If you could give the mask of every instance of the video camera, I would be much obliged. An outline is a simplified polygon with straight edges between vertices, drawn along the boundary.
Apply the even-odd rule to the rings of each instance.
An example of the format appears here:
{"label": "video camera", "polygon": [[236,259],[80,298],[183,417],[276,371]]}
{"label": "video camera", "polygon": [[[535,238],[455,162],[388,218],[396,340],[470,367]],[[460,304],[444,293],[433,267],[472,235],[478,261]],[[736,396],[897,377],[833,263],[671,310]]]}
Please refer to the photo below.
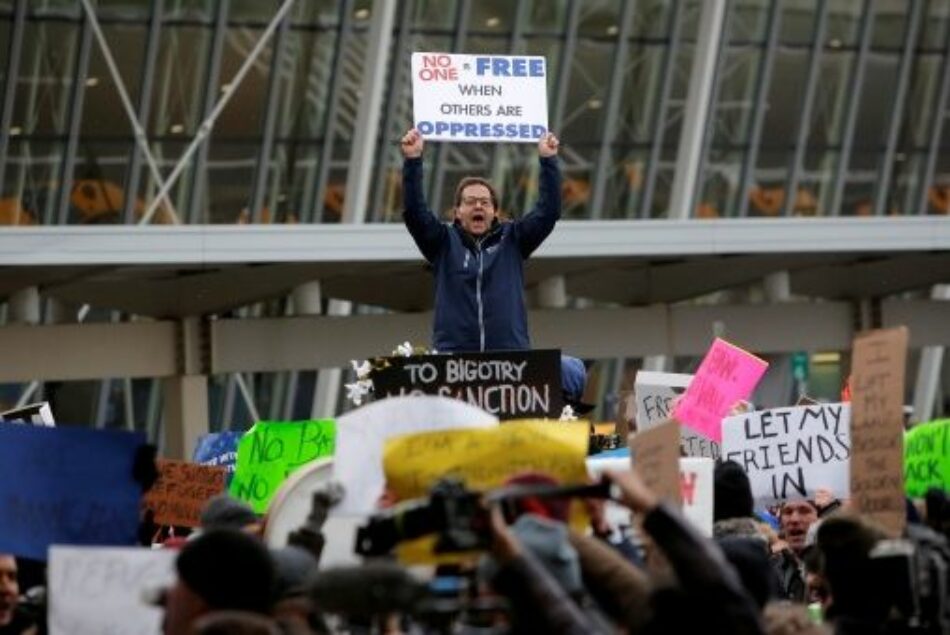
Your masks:
{"label": "video camera", "polygon": [[516,501],[526,498],[611,498],[611,484],[605,481],[594,485],[565,486],[549,485],[513,485],[483,493],[470,490],[460,481],[453,479],[442,479],[433,486],[428,498],[411,500],[370,518],[367,524],[357,529],[356,552],[365,557],[386,555],[401,542],[432,534],[437,534],[435,553],[452,553],[488,549],[491,538],[488,510],[493,503],[501,503],[509,518],[513,515],[511,508]]}

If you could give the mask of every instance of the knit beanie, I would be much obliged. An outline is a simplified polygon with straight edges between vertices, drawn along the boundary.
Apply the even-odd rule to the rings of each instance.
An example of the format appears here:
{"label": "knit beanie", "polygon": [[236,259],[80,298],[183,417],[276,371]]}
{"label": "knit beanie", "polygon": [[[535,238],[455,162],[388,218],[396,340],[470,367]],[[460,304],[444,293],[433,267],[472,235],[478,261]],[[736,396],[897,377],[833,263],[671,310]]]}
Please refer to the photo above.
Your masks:
{"label": "knit beanie", "polygon": [[715,466],[714,475],[714,521],[731,518],[748,517],[753,516],[753,500],[750,483],[748,477],[739,464],[733,461],[725,461]]}
{"label": "knit beanie", "polygon": [[218,529],[206,532],[186,544],[179,555],[176,564],[179,579],[215,610],[238,610],[262,613],[268,613],[272,605],[275,582],[275,568],[268,550],[258,538],[237,530]]}

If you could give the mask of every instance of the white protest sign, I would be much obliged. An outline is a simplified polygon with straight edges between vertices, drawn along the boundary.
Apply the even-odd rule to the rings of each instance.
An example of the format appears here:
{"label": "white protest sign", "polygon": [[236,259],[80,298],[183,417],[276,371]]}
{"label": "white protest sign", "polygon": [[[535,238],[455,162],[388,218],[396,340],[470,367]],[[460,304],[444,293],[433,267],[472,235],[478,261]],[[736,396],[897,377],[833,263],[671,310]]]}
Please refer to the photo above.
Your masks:
{"label": "white protest sign", "polygon": [[174,564],[178,552],[170,550],[124,547],[84,547],[52,546],[49,551],[49,601],[48,614],[50,635],[157,635],[162,632],[163,610],[145,603],[142,593],[172,584],[176,578]]}
{"label": "white protest sign", "polygon": [[343,499],[330,515],[366,515],[376,510],[376,504],[384,489],[385,481],[383,470],[383,449],[387,440],[393,437],[420,432],[461,428],[484,428],[498,426],[498,419],[479,408],[452,398],[423,395],[396,397],[379,400],[337,418],[336,439],[333,472],[333,479],[343,484],[345,491]]}
{"label": "white protest sign", "polygon": [[[649,429],[669,419],[672,415],[675,398],[684,393],[693,376],[689,374],[668,373],[647,371],[638,371],[634,384],[637,428],[641,430]],[[687,456],[699,456],[717,459],[722,455],[720,445],[681,422],[681,451]]]}
{"label": "white protest sign", "polygon": [[0,421],[12,423],[28,424],[32,425],[50,427],[55,427],[55,420],[48,402],[44,401],[27,405],[10,410],[0,412]]}
{"label": "white protest sign", "polygon": [[[712,536],[713,520],[713,473],[714,463],[712,459],[703,457],[681,457],[679,461],[680,487],[683,514],[703,535]],[[597,480],[604,471],[611,470],[631,470],[631,462],[629,457],[614,457],[599,459],[595,456],[587,459],[586,464],[591,478]],[[605,509],[607,520],[614,527],[630,526],[630,511],[625,507],[616,503],[608,502]]]}
{"label": "white protest sign", "polygon": [[505,142],[536,142],[547,130],[548,123],[546,65],[544,57],[535,56],[506,56],[428,53],[419,52],[411,55],[414,125],[427,141]]}
{"label": "white protest sign", "polygon": [[799,406],[757,411],[723,419],[723,459],[736,461],[748,473],[754,499],[758,502],[769,504],[790,499],[809,498],[820,488],[829,488],[835,497],[844,498],[849,497],[849,461],[851,453],[850,426],[850,404],[835,403],[812,406]]}
{"label": "white protest sign", "polygon": [[680,489],[683,513],[705,536],[713,536],[713,477],[714,463],[713,459],[705,457],[681,457],[680,461]]}

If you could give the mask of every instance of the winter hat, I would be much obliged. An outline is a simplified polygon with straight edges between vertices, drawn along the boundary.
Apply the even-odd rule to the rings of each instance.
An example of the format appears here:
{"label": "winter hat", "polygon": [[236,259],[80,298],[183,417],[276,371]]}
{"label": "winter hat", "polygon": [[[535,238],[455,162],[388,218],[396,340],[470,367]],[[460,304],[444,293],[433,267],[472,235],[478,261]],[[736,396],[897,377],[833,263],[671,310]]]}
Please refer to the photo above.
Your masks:
{"label": "winter hat", "polygon": [[272,605],[275,580],[274,564],[269,552],[260,540],[246,533],[231,529],[216,529],[204,533],[186,544],[177,558],[176,565],[179,579],[217,611],[230,609],[262,613],[267,613]]}
{"label": "winter hat", "polygon": [[566,404],[571,406],[575,414],[583,415],[592,411],[595,406],[582,401],[586,387],[587,373],[584,363],[580,359],[562,354],[561,359],[561,375],[563,395]]}
{"label": "winter hat", "polygon": [[725,461],[715,466],[714,475],[714,497],[713,501],[714,513],[714,521],[731,518],[748,517],[753,516],[753,500],[750,483],[748,477],[740,465],[733,461]]}
{"label": "winter hat", "polygon": [[304,584],[309,574],[317,568],[318,563],[315,557],[308,551],[300,546],[289,545],[278,549],[271,550],[271,555],[274,561],[276,572],[276,584],[275,591],[277,599],[281,599],[305,593]]}
{"label": "winter hat", "polygon": [[202,528],[207,530],[216,529],[241,529],[248,525],[259,522],[259,518],[248,504],[232,497],[225,492],[209,499],[202,510],[199,518]]}

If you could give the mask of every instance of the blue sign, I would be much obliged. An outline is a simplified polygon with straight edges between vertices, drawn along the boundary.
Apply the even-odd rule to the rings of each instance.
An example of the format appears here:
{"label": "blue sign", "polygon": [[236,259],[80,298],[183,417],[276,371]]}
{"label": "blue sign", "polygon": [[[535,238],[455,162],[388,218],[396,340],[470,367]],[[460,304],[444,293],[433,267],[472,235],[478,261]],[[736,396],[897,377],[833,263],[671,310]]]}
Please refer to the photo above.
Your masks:
{"label": "blue sign", "polygon": [[145,442],[142,434],[73,427],[35,427],[2,423],[0,427],[0,552],[46,561],[48,547],[53,544],[78,545],[132,545],[136,542],[142,486],[132,478],[136,450]]}
{"label": "blue sign", "polygon": [[227,471],[227,482],[230,482],[236,467],[238,442],[244,433],[239,431],[225,431],[204,435],[200,437],[192,458],[193,462],[205,465],[218,466],[224,466]]}

